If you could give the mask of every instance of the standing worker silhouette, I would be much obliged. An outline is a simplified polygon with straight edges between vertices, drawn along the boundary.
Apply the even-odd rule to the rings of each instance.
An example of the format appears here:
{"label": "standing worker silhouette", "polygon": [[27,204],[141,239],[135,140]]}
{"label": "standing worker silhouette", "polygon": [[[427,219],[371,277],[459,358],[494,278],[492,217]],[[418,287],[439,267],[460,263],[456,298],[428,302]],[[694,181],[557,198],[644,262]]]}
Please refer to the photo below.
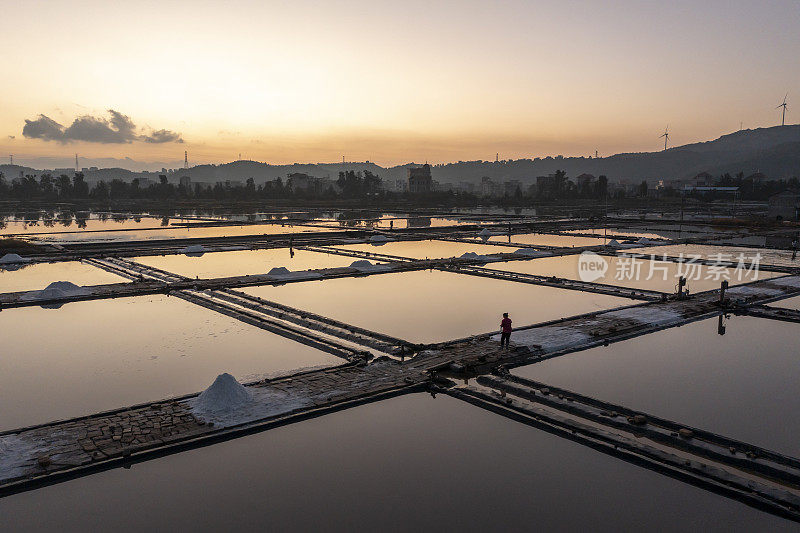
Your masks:
{"label": "standing worker silhouette", "polygon": [[501,348],[504,347],[508,348],[510,340],[510,336],[512,331],[512,322],[507,313],[503,313],[503,318],[501,322]]}

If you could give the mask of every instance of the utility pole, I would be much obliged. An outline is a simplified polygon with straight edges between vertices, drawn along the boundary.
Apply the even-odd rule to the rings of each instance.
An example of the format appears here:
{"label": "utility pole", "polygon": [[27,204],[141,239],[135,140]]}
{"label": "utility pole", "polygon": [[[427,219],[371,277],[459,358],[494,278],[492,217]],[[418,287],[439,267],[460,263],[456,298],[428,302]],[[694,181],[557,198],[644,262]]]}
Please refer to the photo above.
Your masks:
{"label": "utility pole", "polygon": [[76,152],[75,157],[75,169],[77,173],[79,170],[78,154]]}

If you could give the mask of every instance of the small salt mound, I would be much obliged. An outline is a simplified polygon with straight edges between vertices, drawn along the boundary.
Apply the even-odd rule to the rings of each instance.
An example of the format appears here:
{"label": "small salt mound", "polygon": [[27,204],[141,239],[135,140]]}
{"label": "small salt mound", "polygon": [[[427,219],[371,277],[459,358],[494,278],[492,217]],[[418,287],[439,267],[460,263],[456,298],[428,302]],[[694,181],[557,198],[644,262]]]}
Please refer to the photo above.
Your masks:
{"label": "small salt mound", "polygon": [[608,242],[607,246],[612,247],[619,247],[621,246],[619,242],[617,240],[613,239],[612,240]]}
{"label": "small salt mound", "polygon": [[193,410],[203,413],[217,413],[229,411],[245,406],[252,401],[252,394],[231,375],[227,373],[223,373],[218,376],[210,387],[209,387],[198,396],[194,402]]}
{"label": "small salt mound", "polygon": [[645,245],[650,244],[650,240],[645,237],[642,237],[635,243]]}
{"label": "small salt mound", "polygon": [[66,281],[59,281],[49,284],[45,289],[38,291],[30,291],[22,298],[27,299],[43,299],[60,298],[72,296],[76,296],[89,294],[89,290],[85,288]]}
{"label": "small salt mound", "polygon": [[519,249],[518,249],[513,252],[514,254],[523,255],[530,255],[532,256],[541,254],[540,253],[540,252],[531,248],[521,248]]}
{"label": "small salt mound", "polygon": [[379,235],[374,235],[370,237],[369,242],[373,244],[381,243],[385,243],[390,241],[390,239],[383,235],[377,234]]}
{"label": "small salt mound", "polygon": [[14,253],[9,253],[0,257],[0,264],[12,264],[29,262],[31,259],[24,258]]}
{"label": "small salt mound", "polygon": [[383,264],[373,264],[366,260],[356,260],[349,266],[361,272],[384,272],[392,269],[393,267],[391,265]]}
{"label": "small salt mound", "polygon": [[460,256],[460,258],[467,259],[476,259],[480,257],[477,253],[473,252],[466,252]]}
{"label": "small salt mound", "polygon": [[278,275],[278,276],[291,274],[291,271],[284,267],[273,267],[268,273],[268,275]]}
{"label": "small salt mound", "polygon": [[487,237],[493,234],[492,233],[488,228],[487,228],[485,228],[481,230],[478,235],[483,237]]}
{"label": "small salt mound", "polygon": [[191,245],[182,249],[181,252],[186,255],[200,255],[204,254],[207,250],[203,245]]}

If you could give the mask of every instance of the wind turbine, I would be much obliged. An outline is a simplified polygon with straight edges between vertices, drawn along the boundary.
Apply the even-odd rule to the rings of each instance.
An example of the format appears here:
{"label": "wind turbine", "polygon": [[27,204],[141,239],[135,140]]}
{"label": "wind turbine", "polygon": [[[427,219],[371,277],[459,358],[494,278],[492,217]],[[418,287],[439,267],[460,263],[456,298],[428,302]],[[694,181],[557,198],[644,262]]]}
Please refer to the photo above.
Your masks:
{"label": "wind turbine", "polygon": [[780,125],[784,126],[785,124],[785,115],[787,107],[787,105],[786,100],[788,96],[788,92],[783,101],[784,102],[775,108],[783,108],[782,115],[782,124]]}
{"label": "wind turbine", "polygon": [[665,142],[664,151],[668,150],[667,149],[667,143],[669,138],[668,125],[666,126],[664,134],[660,135],[659,138],[663,137],[665,138]]}

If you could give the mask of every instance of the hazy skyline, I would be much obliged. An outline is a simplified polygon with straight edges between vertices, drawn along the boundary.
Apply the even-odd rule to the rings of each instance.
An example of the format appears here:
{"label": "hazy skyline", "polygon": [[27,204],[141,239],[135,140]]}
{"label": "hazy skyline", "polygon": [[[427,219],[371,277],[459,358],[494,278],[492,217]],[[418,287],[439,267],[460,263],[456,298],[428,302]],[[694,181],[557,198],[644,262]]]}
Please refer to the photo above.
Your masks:
{"label": "hazy skyline", "polygon": [[[780,125],[779,105],[788,90],[787,124],[795,123],[795,105],[800,106],[800,35],[800,4],[788,0],[762,3],[740,1],[693,3],[551,1],[533,2],[356,2],[230,2],[222,12],[215,3],[141,2],[134,8],[102,2],[25,2],[6,6],[3,29],[5,74],[0,150],[20,160],[41,156],[128,157],[142,161],[176,161],[188,150],[192,163],[230,161],[238,156],[278,164],[304,161],[368,160],[388,164],[427,160],[433,162],[479,159],[510,158],[658,150],[664,143],[658,137],[669,123],[671,146],[713,138],[738,129]],[[27,119],[35,125],[22,135]]]}

